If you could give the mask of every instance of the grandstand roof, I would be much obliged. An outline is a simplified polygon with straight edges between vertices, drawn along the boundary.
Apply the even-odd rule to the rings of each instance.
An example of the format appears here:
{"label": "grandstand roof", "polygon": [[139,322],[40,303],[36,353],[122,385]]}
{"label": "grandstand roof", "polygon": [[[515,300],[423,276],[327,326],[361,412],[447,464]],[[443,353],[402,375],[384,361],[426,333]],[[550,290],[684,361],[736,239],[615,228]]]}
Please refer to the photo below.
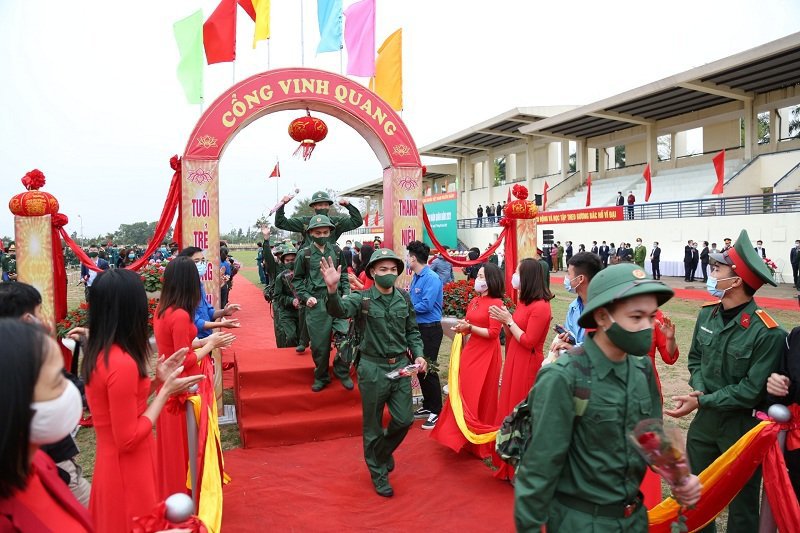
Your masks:
{"label": "grandstand roof", "polygon": [[419,151],[421,155],[444,157],[455,157],[474,154],[504,145],[519,140],[526,140],[531,137],[519,133],[519,128],[545,118],[554,116],[577,107],[578,106],[540,106],[515,108],[487,120],[450,136],[422,147]]}
{"label": "grandstand roof", "polygon": [[642,125],[735,101],[752,100],[756,95],[800,84],[800,33],[795,33],[766,44],[649,84],[521,127],[519,131],[524,134],[581,139],[599,136],[630,128],[634,125]]}

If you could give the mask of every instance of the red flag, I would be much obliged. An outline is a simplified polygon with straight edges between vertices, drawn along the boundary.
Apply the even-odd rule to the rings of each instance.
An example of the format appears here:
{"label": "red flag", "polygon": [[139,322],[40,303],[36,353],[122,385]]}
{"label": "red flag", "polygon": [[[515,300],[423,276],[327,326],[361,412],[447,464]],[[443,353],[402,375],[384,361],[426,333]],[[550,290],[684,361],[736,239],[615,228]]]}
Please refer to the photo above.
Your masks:
{"label": "red flag", "polygon": [[203,25],[203,39],[206,56],[207,64],[233,61],[235,57],[236,15],[237,0],[222,0],[212,14]]}
{"label": "red flag", "polygon": [[645,168],[643,172],[643,176],[646,183],[645,200],[647,203],[650,197],[652,188],[651,179],[651,170],[649,162]]}
{"label": "red flag", "polygon": [[256,18],[256,15],[252,0],[238,0],[238,4],[243,8],[254,22]]}
{"label": "red flag", "polygon": [[373,226],[378,226],[379,224],[379,213],[376,209]]}
{"label": "red flag", "polygon": [[712,159],[714,166],[717,178],[717,182],[713,190],[712,189],[712,194],[723,194],[724,167],[725,153],[724,149]]}
{"label": "red flag", "polygon": [[545,181],[543,189],[542,209],[540,210],[544,211],[546,210],[547,202],[547,192],[549,188],[549,184]]}
{"label": "red flag", "polygon": [[279,162],[276,162],[276,164],[273,169],[270,175],[269,174],[269,178],[276,177],[280,177]]}
{"label": "red flag", "polygon": [[589,172],[587,179],[587,188],[586,203],[586,207],[589,207],[591,203],[591,175]]}
{"label": "red flag", "polygon": [[364,216],[364,224],[367,228],[369,225],[369,213],[367,208],[367,211]]}

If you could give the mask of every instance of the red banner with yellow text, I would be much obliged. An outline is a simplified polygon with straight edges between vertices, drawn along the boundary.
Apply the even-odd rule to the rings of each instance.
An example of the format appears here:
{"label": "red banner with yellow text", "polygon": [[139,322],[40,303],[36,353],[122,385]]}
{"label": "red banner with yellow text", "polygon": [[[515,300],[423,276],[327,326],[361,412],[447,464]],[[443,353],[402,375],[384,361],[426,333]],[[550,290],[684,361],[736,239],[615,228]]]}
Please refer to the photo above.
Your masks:
{"label": "red banner with yellow text", "polygon": [[572,210],[539,212],[537,216],[537,224],[543,224],[579,223],[588,222],[602,222],[624,220],[623,207],[619,206],[612,206],[601,208],[591,208]]}

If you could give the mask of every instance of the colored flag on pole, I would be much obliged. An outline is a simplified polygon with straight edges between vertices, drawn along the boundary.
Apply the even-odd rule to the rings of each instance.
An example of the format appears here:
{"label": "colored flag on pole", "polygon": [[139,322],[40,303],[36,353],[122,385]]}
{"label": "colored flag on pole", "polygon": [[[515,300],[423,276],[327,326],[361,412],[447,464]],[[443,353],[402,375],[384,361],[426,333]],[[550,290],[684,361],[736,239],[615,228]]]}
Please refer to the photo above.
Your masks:
{"label": "colored flag on pole", "polygon": [[367,228],[369,225],[369,214],[368,207],[364,216],[364,224]]}
{"label": "colored flag on pole", "polygon": [[348,56],[347,74],[365,77],[371,77],[375,75],[375,0],[361,0],[348,7],[344,14],[345,18],[344,35]]}
{"label": "colored flag on pole", "polygon": [[379,214],[378,210],[376,210],[373,223],[374,226],[378,226],[379,224]]}
{"label": "colored flag on pole", "polygon": [[586,202],[585,207],[589,207],[591,203],[591,187],[592,183],[591,179],[591,175],[589,172],[587,179],[587,187]]}
{"label": "colored flag on pole", "polygon": [[342,0],[318,0],[317,5],[318,23],[320,35],[320,41],[317,48],[317,53],[332,52],[338,51],[342,49],[343,13]]}
{"label": "colored flag on pole", "polygon": [[719,154],[715,155],[713,159],[712,159],[716,174],[717,178],[717,182],[712,191],[712,194],[723,194],[723,186],[725,167],[724,168],[725,152],[724,148]]}
{"label": "colored flag on pole", "polygon": [[375,92],[395,110],[399,111],[403,109],[402,94],[402,27],[390,35],[379,48],[377,58],[375,62],[375,76],[370,79],[369,88]]}
{"label": "colored flag on pole", "polygon": [[202,11],[198,10],[192,15],[174,23],[173,30],[180,56],[180,60],[177,69],[177,77],[182,86],[188,102],[194,104],[202,103],[203,97],[203,64],[204,60],[203,47],[203,18]]}
{"label": "colored flag on pole", "polygon": [[256,19],[256,14],[255,9],[253,4],[253,0],[238,0],[238,4],[243,8],[253,21],[257,20]]}
{"label": "colored flag on pole", "polygon": [[253,48],[255,48],[258,41],[270,39],[270,0],[253,0],[256,15],[255,22],[256,21],[253,42]]}
{"label": "colored flag on pole", "polygon": [[548,183],[545,180],[544,184],[543,189],[542,209],[540,210],[544,211],[546,210],[547,202],[547,194],[549,187]]}
{"label": "colored flag on pole", "polygon": [[652,190],[651,175],[651,168],[649,162],[645,168],[643,172],[643,176],[646,183],[645,198],[645,202],[648,202],[651,195]]}
{"label": "colored flag on pole", "polygon": [[236,11],[237,5],[236,0],[221,0],[217,7],[209,18],[203,25],[203,41],[205,48],[207,64],[235,61],[236,21]]}
{"label": "colored flag on pole", "polygon": [[280,177],[279,162],[276,162],[276,163],[269,177],[270,178],[276,177]]}

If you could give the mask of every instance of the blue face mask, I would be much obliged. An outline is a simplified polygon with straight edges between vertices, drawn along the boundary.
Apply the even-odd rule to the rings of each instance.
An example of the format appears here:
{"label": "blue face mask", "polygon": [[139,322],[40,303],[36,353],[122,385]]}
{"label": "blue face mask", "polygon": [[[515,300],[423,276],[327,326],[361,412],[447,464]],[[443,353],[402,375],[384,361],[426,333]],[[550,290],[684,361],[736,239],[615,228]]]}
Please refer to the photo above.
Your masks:
{"label": "blue face mask", "polygon": [[576,293],[577,285],[576,287],[572,287],[572,281],[568,276],[564,276],[564,288],[570,293]]}
{"label": "blue face mask", "polygon": [[131,253],[129,253],[128,256],[129,259],[133,259],[135,258],[135,254]]}
{"label": "blue face mask", "polygon": [[722,299],[724,296],[726,291],[730,289],[731,287],[727,289],[718,289],[717,286],[718,281],[723,281],[736,278],[735,277],[731,277],[719,279],[709,277],[706,283],[707,292],[716,298]]}
{"label": "blue face mask", "polygon": [[206,275],[207,269],[208,266],[206,262],[201,262],[203,263],[196,263],[196,268],[197,266],[198,273],[201,279]]}

